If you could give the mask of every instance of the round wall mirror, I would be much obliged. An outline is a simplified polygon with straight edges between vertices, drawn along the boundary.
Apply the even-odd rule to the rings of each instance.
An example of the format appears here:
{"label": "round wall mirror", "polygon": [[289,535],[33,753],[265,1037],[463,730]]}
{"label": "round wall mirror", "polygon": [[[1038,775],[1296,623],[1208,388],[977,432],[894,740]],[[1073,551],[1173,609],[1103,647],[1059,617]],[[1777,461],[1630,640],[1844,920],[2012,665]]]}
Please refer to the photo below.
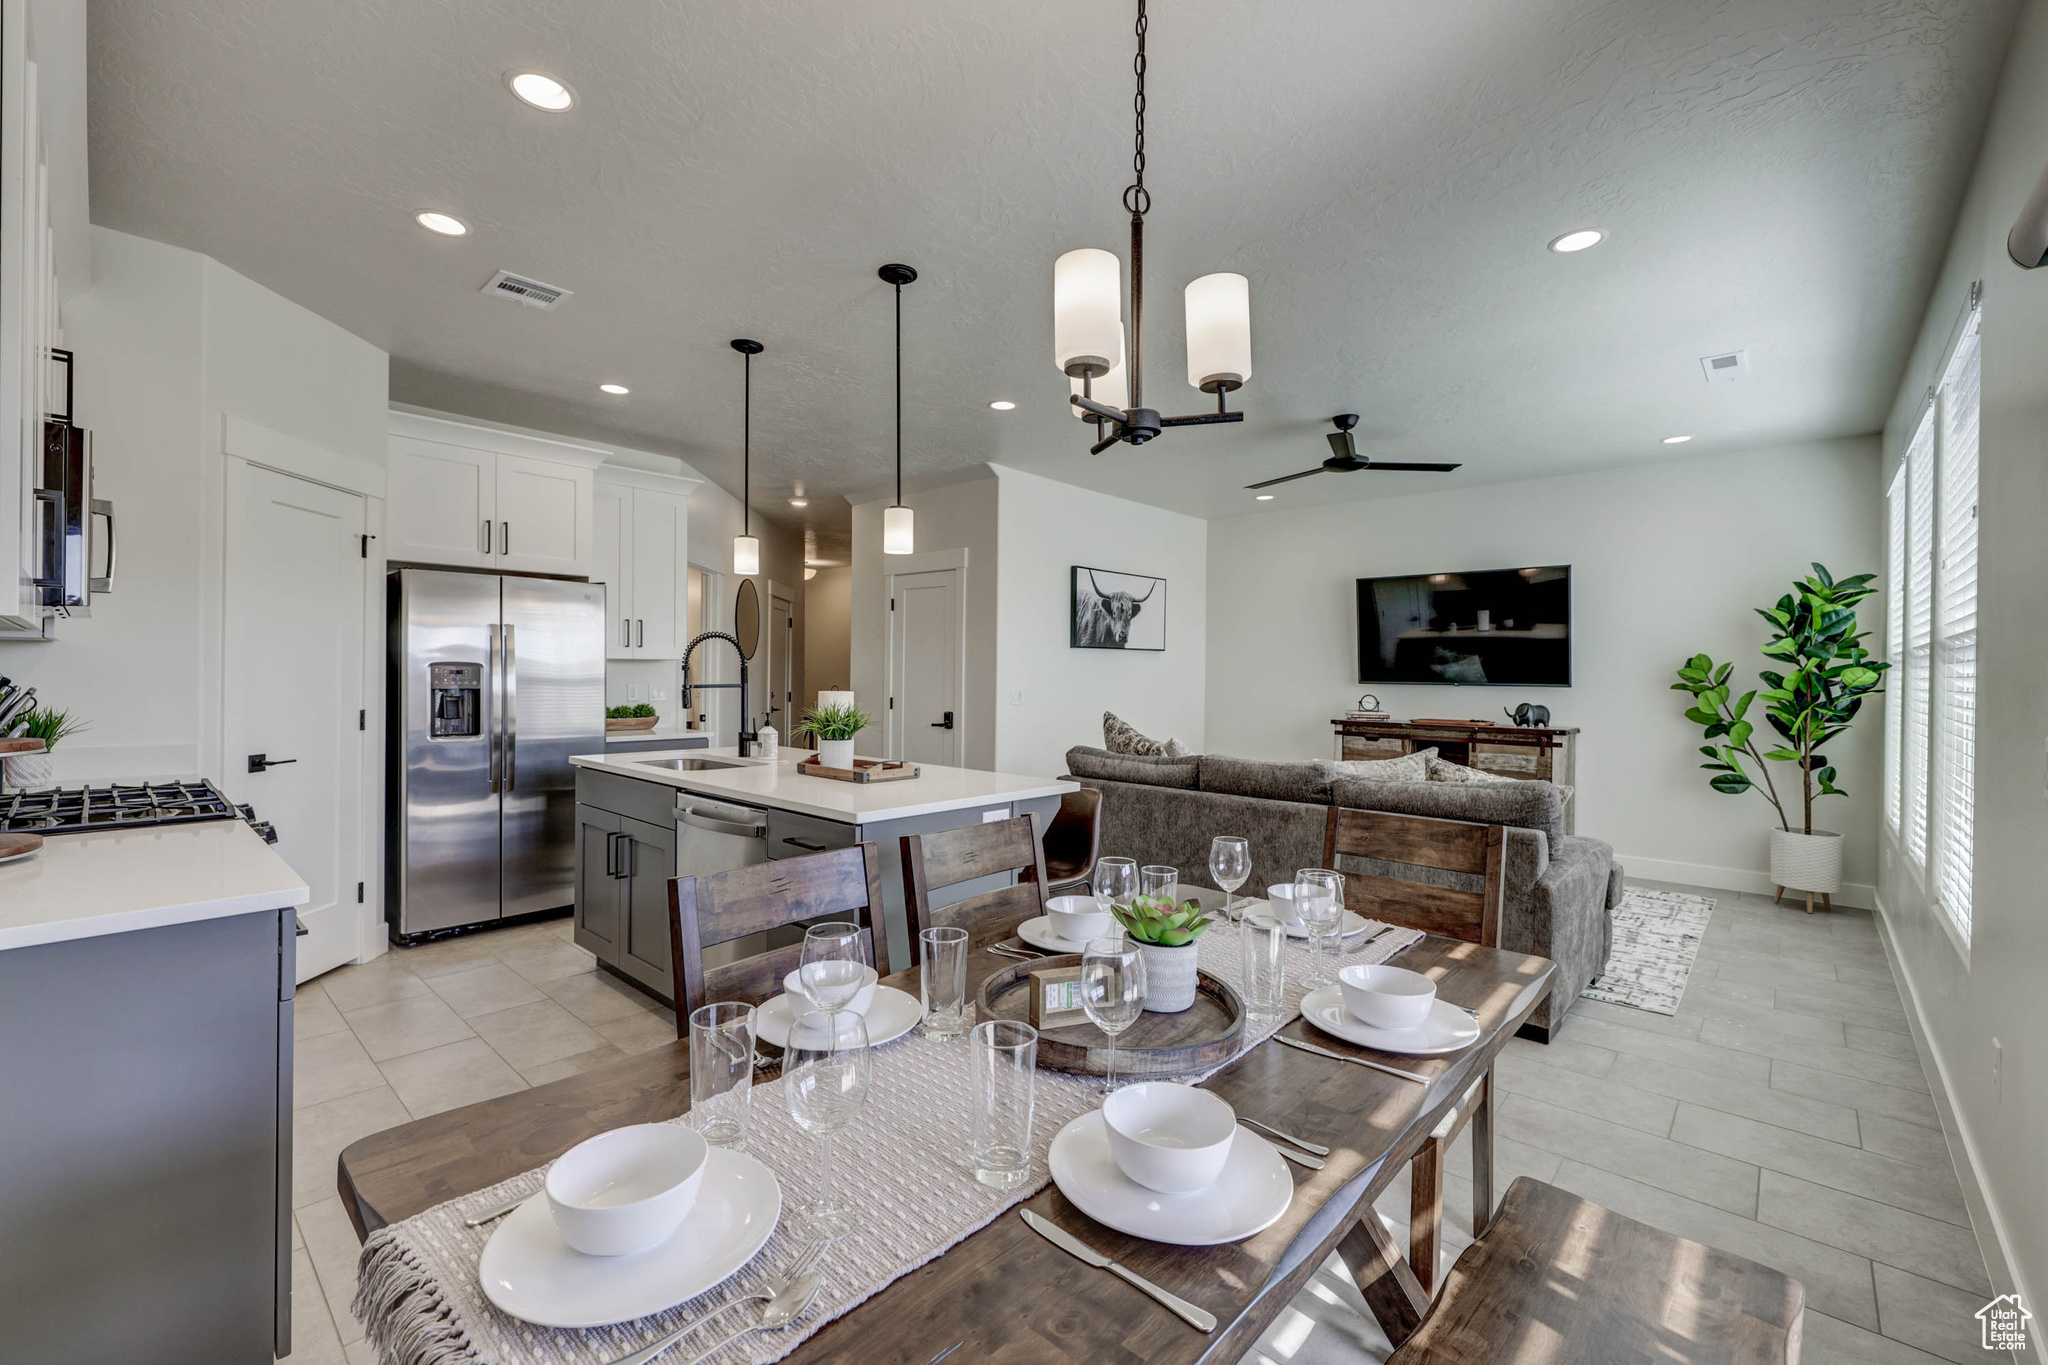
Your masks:
{"label": "round wall mirror", "polygon": [[760,638],[761,625],[758,595],[754,582],[750,579],[742,579],[736,597],[734,633],[743,656],[751,660],[757,650]]}

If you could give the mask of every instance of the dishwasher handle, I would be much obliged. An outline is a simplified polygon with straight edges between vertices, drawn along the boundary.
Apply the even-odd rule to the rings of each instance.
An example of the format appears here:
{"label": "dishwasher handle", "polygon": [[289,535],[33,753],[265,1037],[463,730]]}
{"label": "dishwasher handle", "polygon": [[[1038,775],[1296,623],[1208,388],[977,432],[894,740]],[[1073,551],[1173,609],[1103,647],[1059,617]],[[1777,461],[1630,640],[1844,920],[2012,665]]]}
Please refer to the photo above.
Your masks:
{"label": "dishwasher handle", "polygon": [[677,822],[683,826],[719,834],[752,839],[766,839],[766,813],[708,803],[702,807],[679,803],[676,810]]}

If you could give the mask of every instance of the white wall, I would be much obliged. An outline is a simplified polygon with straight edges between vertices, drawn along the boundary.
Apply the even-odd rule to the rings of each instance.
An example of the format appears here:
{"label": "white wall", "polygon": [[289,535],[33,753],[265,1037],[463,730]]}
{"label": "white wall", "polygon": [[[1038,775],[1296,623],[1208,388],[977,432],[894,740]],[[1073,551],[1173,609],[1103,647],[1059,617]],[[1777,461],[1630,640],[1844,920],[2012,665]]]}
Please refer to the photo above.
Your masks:
{"label": "white wall", "polygon": [[[1774,817],[1761,797],[1713,793],[1698,770],[1699,731],[1683,718],[1687,698],[1668,689],[1675,667],[1697,651],[1734,664],[1753,688],[1766,629],[1751,608],[1772,603],[1817,559],[1839,575],[1882,568],[1876,441],[1860,438],[1746,453],[1659,461],[1641,468],[1231,518],[1211,523],[1207,732],[1210,750],[1266,758],[1329,758],[1336,753],[1330,722],[1370,689],[1396,717],[1445,716],[1505,720],[1500,711],[1524,700],[1547,705],[1555,725],[1579,727],[1577,831],[1612,842],[1632,875],[1768,892],[1766,830]],[[1355,579],[1359,577],[1555,564],[1573,566],[1573,679],[1571,688],[1363,687],[1356,682]],[[1852,796],[1821,803],[1816,825],[1846,834],[1847,903],[1871,904],[1881,760],[1880,718],[1872,713],[1833,757]],[[1881,627],[1881,597],[1864,610],[1866,625]]]}
{"label": "white wall", "polygon": [[[995,767],[1011,773],[1056,775],[1065,771],[1064,755],[1071,746],[1102,744],[1102,712],[1113,711],[1150,736],[1178,739],[1193,753],[1204,749],[1206,663],[1211,639],[1209,524],[1200,519],[1087,490],[1001,466],[992,466],[998,476],[997,677],[998,720]],[[1163,652],[1077,649],[1070,646],[1071,568],[1078,565],[1167,578],[1166,648]]]}
{"label": "white wall", "polygon": [[[1886,481],[1894,470],[1974,281],[1983,287],[1979,545],[1980,588],[1973,936],[1966,958],[1941,926],[1929,894],[1888,831],[1880,890],[1884,924],[1911,1006],[1936,1070],[1954,1150],[1965,1160],[1964,1183],[1993,1281],[2001,1291],[2019,1291],[2034,1310],[2035,1359],[2043,1360],[2048,1286],[2048,1004],[2048,920],[2041,890],[2048,880],[2042,741],[2048,691],[2048,411],[2048,270],[2021,271],[2006,258],[2005,236],[2048,159],[2048,6],[2027,4],[2012,46],[1980,160],[1884,437]],[[2003,1045],[2003,1087],[1992,1086],[1993,1039]]]}
{"label": "white wall", "polygon": [[815,705],[819,689],[843,689],[851,685],[851,635],[852,569],[848,566],[818,567],[813,578],[804,584],[806,692],[801,699],[805,706]]}

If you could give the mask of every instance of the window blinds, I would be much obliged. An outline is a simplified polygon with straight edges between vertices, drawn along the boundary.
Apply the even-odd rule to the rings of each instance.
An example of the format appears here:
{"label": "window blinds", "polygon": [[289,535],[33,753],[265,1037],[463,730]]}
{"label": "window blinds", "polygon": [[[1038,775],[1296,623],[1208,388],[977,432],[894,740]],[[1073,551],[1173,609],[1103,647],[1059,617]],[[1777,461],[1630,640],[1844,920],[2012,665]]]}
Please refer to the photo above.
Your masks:
{"label": "window blinds", "polygon": [[1886,559],[1885,563],[1886,613],[1883,657],[1893,665],[1887,681],[1884,751],[1884,797],[1887,823],[1895,833],[1900,830],[1902,809],[1901,732],[1905,711],[1901,689],[1904,680],[1903,655],[1906,584],[1908,580],[1906,560],[1907,462],[1901,462],[1886,497]]}
{"label": "window blinds", "polygon": [[1934,583],[1933,768],[1930,815],[1935,899],[1967,943],[1970,933],[1974,830],[1975,704],[1977,686],[1978,468],[1981,359],[1977,314],[1972,314],[1946,372],[1939,395],[1938,490]]}
{"label": "window blinds", "polygon": [[1919,869],[1925,870],[1928,840],[1929,679],[1932,648],[1932,566],[1935,415],[1930,407],[1916,431],[1906,456],[1906,522],[1904,646],[1901,658],[1903,677],[1894,697],[1902,710],[1902,837],[1910,862]]}

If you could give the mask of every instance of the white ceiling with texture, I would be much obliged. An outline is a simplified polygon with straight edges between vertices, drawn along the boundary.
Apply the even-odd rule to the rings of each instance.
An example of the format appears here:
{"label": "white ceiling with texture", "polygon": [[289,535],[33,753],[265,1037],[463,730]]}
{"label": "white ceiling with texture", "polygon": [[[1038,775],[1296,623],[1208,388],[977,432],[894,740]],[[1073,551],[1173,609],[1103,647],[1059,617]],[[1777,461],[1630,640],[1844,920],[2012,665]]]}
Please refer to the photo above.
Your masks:
{"label": "white ceiling with texture", "polygon": [[[1050,263],[1072,246],[1127,247],[1118,194],[1130,176],[1130,17],[1125,3],[818,0],[743,3],[503,0],[96,0],[90,5],[92,201],[95,222],[202,251],[391,351],[394,399],[676,454],[738,491],[740,364],[727,339],[756,336],[755,500],[781,520],[801,479],[826,558],[843,549],[846,494],[886,479],[891,455],[891,304],[874,268],[900,259],[924,274],[905,294],[906,462],[912,480],[991,460],[1205,516],[1253,510],[1242,485],[1319,462],[1330,413],[1361,412],[1361,449],[1393,460],[1463,460],[1458,474],[1329,474],[1283,487],[1272,508],[1672,457],[1662,436],[1693,433],[1685,454],[1878,428],[1966,176],[2016,4],[2006,0],[1159,0],[1151,28],[1147,400],[1169,414],[1209,402],[1185,383],[1179,289],[1197,274],[1234,269],[1252,281],[1255,367],[1243,426],[1188,430],[1091,459],[1051,359]],[[578,108],[556,117],[517,104],[502,83],[514,68],[544,69],[577,90]],[[528,310],[477,291],[501,267],[575,291],[554,314]],[[1753,371],[1741,384],[1706,385],[1699,358],[1744,347]],[[1544,244],[1583,224],[1610,234],[1600,248],[1563,258]],[[465,218],[472,235],[442,240],[411,222],[426,207]]]}

